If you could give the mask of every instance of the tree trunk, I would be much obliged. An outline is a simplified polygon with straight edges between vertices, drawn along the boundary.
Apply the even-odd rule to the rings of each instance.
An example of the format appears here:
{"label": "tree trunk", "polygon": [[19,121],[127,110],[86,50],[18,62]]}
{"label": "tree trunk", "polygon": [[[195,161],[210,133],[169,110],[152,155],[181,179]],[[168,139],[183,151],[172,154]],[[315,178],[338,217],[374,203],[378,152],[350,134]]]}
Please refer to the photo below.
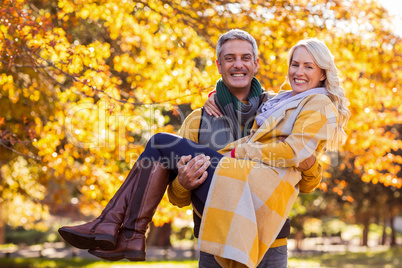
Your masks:
{"label": "tree trunk", "polygon": [[383,230],[381,242],[381,245],[385,245],[387,237],[386,228],[387,230],[387,219],[386,215],[384,215],[383,222]]}
{"label": "tree trunk", "polygon": [[171,223],[166,223],[162,226],[160,227],[156,227],[152,222],[150,229],[150,231],[147,238],[147,245],[149,246],[153,246],[164,247],[166,248],[171,246],[170,238],[171,232]]}
{"label": "tree trunk", "polygon": [[5,220],[3,215],[4,215],[3,211],[3,207],[4,206],[0,205],[0,245],[4,244],[5,242]]}
{"label": "tree trunk", "polygon": [[302,248],[302,243],[304,234],[303,229],[299,230],[298,230],[295,235],[295,242],[296,250],[299,252],[301,252]]}
{"label": "tree trunk", "polygon": [[362,239],[362,246],[368,246],[368,241],[369,225],[369,221],[367,218],[365,221],[364,219],[363,226],[364,226],[363,230]]}
{"label": "tree trunk", "polygon": [[390,220],[391,234],[391,238],[390,245],[391,247],[395,247],[396,245],[396,232],[395,228],[394,223],[395,218],[394,215],[391,215]]}

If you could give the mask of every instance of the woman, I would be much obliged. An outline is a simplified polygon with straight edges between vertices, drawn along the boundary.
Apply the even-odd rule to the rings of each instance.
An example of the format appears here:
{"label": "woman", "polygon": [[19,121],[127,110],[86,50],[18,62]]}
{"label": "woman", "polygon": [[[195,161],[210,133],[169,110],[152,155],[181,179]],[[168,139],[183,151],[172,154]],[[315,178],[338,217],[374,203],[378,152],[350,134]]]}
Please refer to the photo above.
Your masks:
{"label": "woman", "polygon": [[[216,255],[221,265],[229,265],[232,260],[254,268],[259,262],[286,218],[298,192],[297,185],[301,173],[295,169],[299,163],[314,153],[325,149],[335,149],[336,141],[335,137],[344,137],[343,128],[347,121],[349,114],[347,104],[331,54],[323,42],[313,39],[300,42],[290,50],[289,67],[287,82],[293,87],[291,91],[280,92],[276,97],[265,103],[256,119],[254,134],[230,144],[222,150],[230,158],[185,139],[170,134],[160,133],[153,136],[123,184],[99,217],[90,223],[78,226],[60,228],[59,232],[68,243],[80,248],[89,248],[92,254],[105,259],[114,260],[125,258],[132,260],[145,260],[145,232],[169,181],[177,175],[177,163],[182,155],[204,154],[210,157],[207,180],[198,188],[192,191],[192,203],[202,215],[200,238],[200,250]],[[267,221],[273,226],[266,231],[262,226],[268,226]],[[279,137],[286,137],[284,141],[280,141]],[[271,189],[281,189],[277,193]]]}
{"label": "woman", "polygon": [[[338,75],[330,53],[323,43],[315,39],[300,41],[289,53],[289,68],[286,82],[291,85],[293,91],[281,91],[277,96],[266,103],[261,107],[256,120],[258,127],[250,142],[236,142],[229,147],[233,156],[237,158],[261,160],[283,175],[284,169],[273,168],[294,166],[308,155],[319,151],[325,138],[319,138],[315,135],[327,135],[341,138],[346,137],[343,128],[349,116],[346,99],[340,86]],[[265,193],[274,187],[282,190],[271,194],[275,198],[283,198],[278,202],[273,202],[266,208],[266,214],[273,213],[285,215],[290,208],[295,196],[292,188],[294,184],[293,179],[299,177],[288,168],[282,182],[273,182],[269,185],[256,184],[248,187],[256,187],[258,191]],[[223,213],[234,212],[224,204],[237,202],[232,193],[224,197],[225,203],[214,202],[213,199],[225,194],[217,192],[214,196],[218,179],[215,179],[212,196],[207,199],[206,207],[213,207],[211,215],[218,211],[215,218],[222,217]],[[216,239],[210,239],[205,244],[202,239],[200,244],[214,249],[209,252],[229,251],[222,248],[227,246],[227,236],[219,238],[218,234],[208,234],[207,237],[218,236]],[[250,231],[245,234],[241,233],[236,239],[244,244],[248,242],[253,248],[254,236]],[[238,176],[238,180],[243,176],[253,173],[253,178],[263,177],[269,171],[261,171],[263,167],[259,166],[252,170]],[[237,250],[221,254],[229,258],[236,254],[233,258],[240,259],[245,263],[250,256],[241,256]],[[262,222],[264,219],[249,219],[259,222],[261,226],[272,226],[275,220],[282,221],[284,217],[279,217]],[[271,230],[258,230],[260,235],[265,232],[267,236],[263,239],[268,245],[273,237]],[[205,208],[203,216],[204,230],[208,229],[208,219],[208,208]],[[230,174],[219,169],[214,172],[221,177],[233,177],[237,174]],[[322,117],[326,117],[327,122],[339,120],[336,128],[330,129],[332,124],[325,124]],[[336,149],[336,140],[332,138],[326,146],[330,149]],[[230,227],[221,228],[218,232],[225,233],[225,229],[235,230],[237,226],[230,222]],[[251,207],[258,204],[250,202],[242,207]],[[287,137],[283,143],[277,143],[281,136]],[[337,114],[330,115],[335,103],[336,111],[332,111]],[[255,191],[248,195],[255,199]],[[226,186],[233,181],[225,180]],[[254,228],[246,226],[246,231]],[[242,198],[247,195],[242,191]],[[290,196],[286,201],[284,195]],[[236,205],[237,210],[241,205]],[[262,267],[267,267],[261,262]],[[267,198],[263,200],[273,201]],[[328,95],[329,99],[324,95]]]}

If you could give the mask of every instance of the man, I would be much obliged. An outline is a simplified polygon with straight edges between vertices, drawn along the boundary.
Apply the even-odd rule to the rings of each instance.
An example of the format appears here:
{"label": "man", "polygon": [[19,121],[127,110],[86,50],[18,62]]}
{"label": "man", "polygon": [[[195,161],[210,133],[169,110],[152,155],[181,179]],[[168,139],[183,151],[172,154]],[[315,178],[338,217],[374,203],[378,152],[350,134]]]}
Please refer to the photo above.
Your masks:
{"label": "man", "polygon": [[[217,83],[216,89],[215,102],[223,116],[217,118],[201,109],[194,110],[185,120],[179,133],[182,136],[218,151],[223,148],[229,143],[250,134],[250,130],[254,122],[255,115],[259,106],[269,97],[267,93],[263,91],[259,82],[254,76],[257,72],[259,67],[258,50],[255,39],[246,32],[239,30],[232,30],[220,36],[217,46],[217,58],[216,62],[221,78]],[[169,185],[168,195],[171,202],[180,207],[187,205],[195,201],[191,199],[191,191],[201,185],[206,178],[206,169],[209,164],[209,159],[201,155],[191,159],[191,156],[181,158],[178,165],[179,171],[178,177]],[[290,232],[290,223],[289,218],[275,240],[265,255],[262,261],[258,267],[287,267],[287,238]],[[299,184],[299,188],[302,193],[308,193],[314,190],[321,180],[321,167],[313,156],[300,164],[299,168],[302,172],[302,179]],[[201,251],[200,256],[199,267],[220,267],[212,255]],[[201,214],[194,209],[194,233],[197,238],[201,221]]]}

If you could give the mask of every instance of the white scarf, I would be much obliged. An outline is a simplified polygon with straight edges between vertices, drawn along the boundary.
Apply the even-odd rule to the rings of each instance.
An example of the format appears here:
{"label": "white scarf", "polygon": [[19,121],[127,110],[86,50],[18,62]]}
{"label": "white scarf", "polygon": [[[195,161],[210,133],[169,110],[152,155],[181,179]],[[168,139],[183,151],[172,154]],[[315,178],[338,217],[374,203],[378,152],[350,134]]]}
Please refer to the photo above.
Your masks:
{"label": "white scarf", "polygon": [[257,125],[260,126],[278,109],[283,106],[291,102],[305,97],[314,94],[322,94],[329,95],[324,87],[320,87],[318,88],[313,88],[297,94],[292,97],[293,90],[283,92],[268,100],[261,106],[260,110],[260,114],[256,117]]}

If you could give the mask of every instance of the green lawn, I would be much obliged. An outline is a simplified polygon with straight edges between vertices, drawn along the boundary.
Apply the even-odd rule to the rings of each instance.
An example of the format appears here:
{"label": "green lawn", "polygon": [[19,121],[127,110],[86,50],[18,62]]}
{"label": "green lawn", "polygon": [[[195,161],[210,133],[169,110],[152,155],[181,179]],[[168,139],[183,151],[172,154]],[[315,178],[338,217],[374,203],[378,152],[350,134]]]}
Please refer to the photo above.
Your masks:
{"label": "green lawn", "polygon": [[28,258],[14,258],[12,259],[0,258],[0,267],[15,268],[60,268],[58,267],[67,268],[110,268],[131,267],[142,268],[140,267],[149,268],[168,268],[172,267],[183,268],[194,268],[198,267],[197,261],[173,261],[165,262],[167,261],[153,262],[137,262],[121,261],[115,262],[101,261],[97,261],[79,258],[67,259],[50,259]]}
{"label": "green lawn", "polygon": [[289,259],[289,268],[305,268],[303,267],[313,268],[318,267],[323,268],[323,267],[327,268],[331,267],[336,268],[397,268],[402,267],[402,248],[400,247],[384,251],[379,251],[373,252],[369,251],[362,253],[327,254],[318,255],[306,257],[295,257]]}
{"label": "green lawn", "polygon": [[[384,251],[357,253],[335,254],[325,254],[309,256],[293,257],[289,259],[289,268],[310,268],[323,267],[327,268],[331,267],[338,268],[396,268],[402,267],[402,247]],[[0,267],[15,268],[56,268],[60,267],[67,268],[76,268],[80,267],[91,268],[118,268],[122,267],[151,268],[168,268],[172,267],[183,268],[198,268],[197,261],[178,261],[144,262],[136,263],[125,261],[115,262],[97,261],[77,258],[71,259],[51,259],[29,258],[14,258],[12,259],[0,258]]]}

